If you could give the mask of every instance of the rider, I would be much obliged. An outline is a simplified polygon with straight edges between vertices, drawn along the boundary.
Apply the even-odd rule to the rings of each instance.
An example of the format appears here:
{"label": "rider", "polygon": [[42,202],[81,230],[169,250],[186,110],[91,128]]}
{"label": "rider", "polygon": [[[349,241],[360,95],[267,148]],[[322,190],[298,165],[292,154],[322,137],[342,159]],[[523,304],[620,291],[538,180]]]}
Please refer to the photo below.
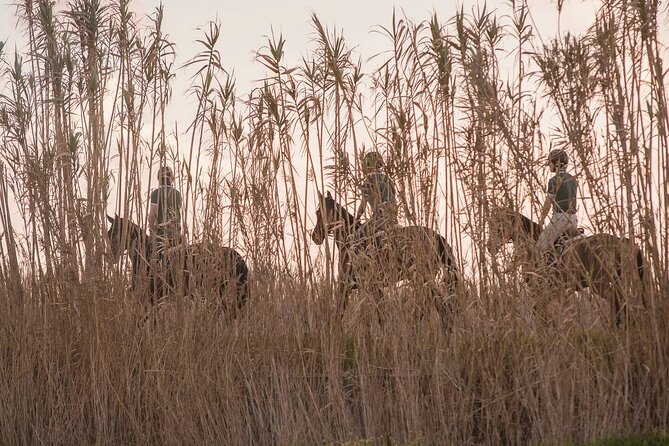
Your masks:
{"label": "rider", "polygon": [[377,152],[373,151],[365,154],[362,161],[362,167],[364,178],[361,188],[362,199],[356,214],[356,220],[360,220],[365,211],[368,204],[371,208],[372,214],[371,218],[361,227],[359,235],[368,236],[372,236],[383,230],[390,229],[397,225],[398,221],[395,187],[391,179],[382,170],[384,163],[382,156]]}
{"label": "rider", "polygon": [[576,214],[576,209],[578,185],[577,179],[565,170],[569,160],[567,153],[561,149],[555,149],[549,153],[547,162],[551,170],[555,175],[549,179],[546,191],[547,197],[543,205],[539,222],[543,222],[552,207],[553,213],[549,223],[540,234],[537,243],[538,247],[545,256],[552,256],[551,250],[556,239],[567,231],[578,231],[578,224]]}
{"label": "rider", "polygon": [[181,194],[173,185],[174,174],[171,168],[167,166],[161,166],[158,172],[159,187],[151,192],[150,200],[149,225],[152,233],[156,238],[156,246],[158,254],[161,255],[165,249],[171,246],[175,246],[181,243],[181,216],[182,198]]}

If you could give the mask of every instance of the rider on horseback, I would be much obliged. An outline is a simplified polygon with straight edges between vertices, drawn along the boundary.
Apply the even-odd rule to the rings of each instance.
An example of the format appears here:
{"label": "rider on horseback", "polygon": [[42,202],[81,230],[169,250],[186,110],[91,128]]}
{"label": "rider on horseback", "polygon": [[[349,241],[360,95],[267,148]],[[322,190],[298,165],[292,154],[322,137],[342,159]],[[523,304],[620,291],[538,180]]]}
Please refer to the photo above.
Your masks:
{"label": "rider on horseback", "polygon": [[149,225],[152,236],[155,237],[157,253],[159,257],[170,247],[176,246],[181,243],[181,217],[182,197],[179,191],[173,187],[173,172],[171,168],[167,166],[162,166],[158,172],[158,178],[160,186],[151,192],[150,202]]}
{"label": "rider on horseback", "polygon": [[556,254],[552,249],[556,240],[564,233],[573,232],[578,233],[578,224],[576,214],[576,205],[578,186],[577,179],[565,170],[569,160],[567,153],[561,149],[555,149],[548,154],[548,164],[555,175],[549,179],[546,191],[547,197],[542,208],[539,223],[543,222],[552,207],[553,213],[549,223],[540,234],[537,244],[544,256],[552,257]]}
{"label": "rider on horseback", "polygon": [[368,238],[376,236],[379,232],[391,229],[397,225],[398,221],[396,197],[394,184],[387,174],[381,172],[384,165],[383,157],[377,152],[372,151],[365,154],[362,161],[362,166],[364,178],[361,188],[362,199],[356,214],[356,220],[360,219],[364,213],[368,205],[371,209],[372,214],[370,219],[362,225],[357,235]]}

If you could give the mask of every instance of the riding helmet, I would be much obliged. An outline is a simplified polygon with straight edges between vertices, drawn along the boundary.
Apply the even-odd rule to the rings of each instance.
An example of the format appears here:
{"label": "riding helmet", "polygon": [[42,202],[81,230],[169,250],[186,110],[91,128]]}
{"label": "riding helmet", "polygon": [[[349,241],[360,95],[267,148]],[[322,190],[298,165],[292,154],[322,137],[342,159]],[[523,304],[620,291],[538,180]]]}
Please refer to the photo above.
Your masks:
{"label": "riding helmet", "polygon": [[365,154],[363,160],[363,164],[364,168],[368,170],[373,169],[379,169],[383,167],[384,163],[382,156],[377,152],[373,151]]}
{"label": "riding helmet", "polygon": [[173,173],[172,169],[168,166],[163,166],[159,169],[158,174],[158,179],[161,183],[164,182],[170,182],[172,181],[174,176]]}
{"label": "riding helmet", "polygon": [[547,159],[548,163],[553,165],[558,164],[564,166],[569,163],[569,158],[566,152],[562,149],[555,149],[550,151]]}

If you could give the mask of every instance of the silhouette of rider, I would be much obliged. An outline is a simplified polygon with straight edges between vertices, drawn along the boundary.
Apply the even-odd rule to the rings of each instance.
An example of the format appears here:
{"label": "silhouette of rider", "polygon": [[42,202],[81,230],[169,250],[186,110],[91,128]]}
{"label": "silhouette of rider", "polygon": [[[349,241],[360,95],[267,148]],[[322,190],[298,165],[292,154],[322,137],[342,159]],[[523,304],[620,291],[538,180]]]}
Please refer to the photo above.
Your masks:
{"label": "silhouette of rider", "polygon": [[155,237],[157,254],[160,258],[166,250],[181,243],[181,216],[182,198],[181,194],[173,185],[174,174],[171,168],[167,166],[162,166],[158,172],[159,187],[152,191],[150,199],[149,225],[152,235]]}
{"label": "silhouette of rider", "polygon": [[563,149],[555,149],[549,153],[547,161],[554,176],[549,179],[546,191],[547,195],[541,211],[539,223],[543,223],[551,208],[553,212],[549,222],[539,236],[537,244],[544,257],[550,262],[556,254],[553,249],[555,241],[564,233],[570,231],[578,232],[578,223],[576,213],[578,183],[575,177],[566,171],[566,167],[569,162],[569,157]]}
{"label": "silhouette of rider", "polygon": [[384,164],[382,156],[377,152],[372,151],[365,154],[362,161],[362,167],[364,178],[360,190],[362,199],[356,214],[356,220],[360,219],[369,205],[371,216],[361,227],[358,235],[367,238],[374,237],[382,231],[386,231],[396,226],[398,222],[395,186],[390,178],[382,171]]}

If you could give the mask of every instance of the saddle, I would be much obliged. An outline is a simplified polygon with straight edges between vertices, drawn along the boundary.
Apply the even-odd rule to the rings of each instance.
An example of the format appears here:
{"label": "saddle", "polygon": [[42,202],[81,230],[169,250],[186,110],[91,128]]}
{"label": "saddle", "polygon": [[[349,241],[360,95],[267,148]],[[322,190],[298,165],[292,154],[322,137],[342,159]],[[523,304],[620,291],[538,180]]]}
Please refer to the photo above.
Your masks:
{"label": "saddle", "polygon": [[560,258],[564,252],[572,243],[585,237],[583,228],[579,228],[576,230],[570,229],[564,232],[559,236],[556,239],[553,244],[554,250],[548,253],[550,260],[549,264],[552,264]]}
{"label": "saddle", "polygon": [[187,246],[183,237],[179,234],[178,236],[170,239],[163,237],[158,237],[154,255],[161,267],[170,267],[172,262],[171,261],[173,255]]}
{"label": "saddle", "polygon": [[393,248],[393,244],[391,240],[393,232],[391,228],[382,228],[370,233],[362,234],[362,237],[356,238],[351,237],[349,241],[353,250],[357,255],[367,259],[367,261],[374,260],[381,262],[387,261]]}

